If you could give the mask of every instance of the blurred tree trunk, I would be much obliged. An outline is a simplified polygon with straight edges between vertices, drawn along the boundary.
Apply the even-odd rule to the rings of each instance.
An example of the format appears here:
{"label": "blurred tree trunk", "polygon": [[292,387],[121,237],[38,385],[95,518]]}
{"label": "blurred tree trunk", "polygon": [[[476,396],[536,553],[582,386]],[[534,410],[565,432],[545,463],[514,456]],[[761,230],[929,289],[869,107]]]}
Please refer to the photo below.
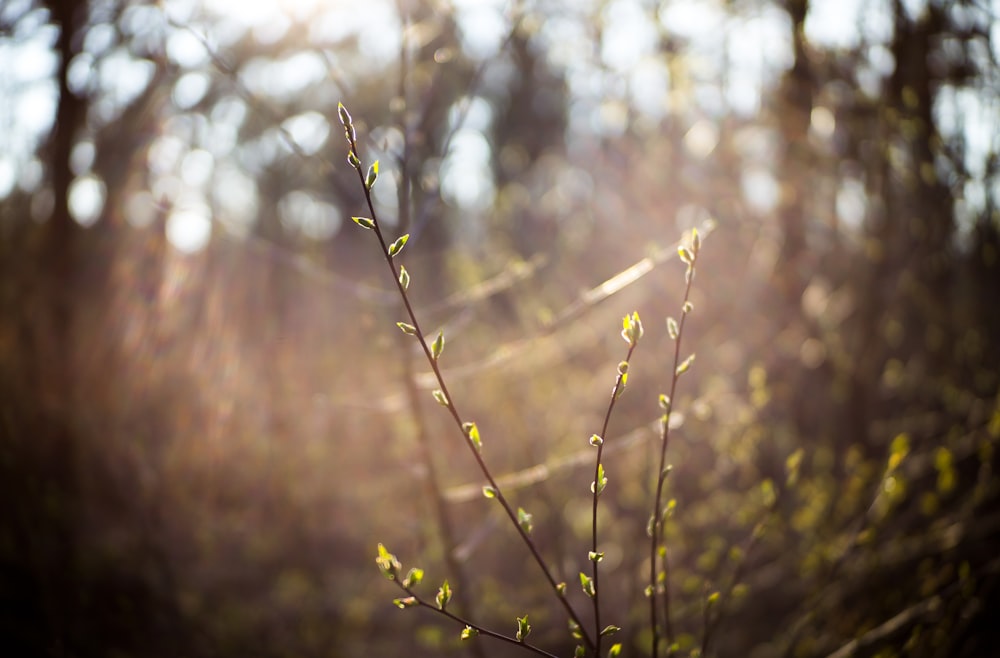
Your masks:
{"label": "blurred tree trunk", "polygon": [[780,191],[778,203],[778,221],[783,234],[783,244],[775,272],[779,288],[793,308],[797,308],[806,283],[806,249],[805,224],[808,206],[809,182],[802,174],[811,170],[810,146],[808,140],[814,92],[814,81],[804,26],[809,7],[809,0],[785,0],[784,7],[792,25],[793,64],[783,77],[778,93],[779,128],[781,135],[781,150],[778,168]]}
{"label": "blurred tree trunk", "polygon": [[77,451],[72,417],[74,392],[73,312],[78,230],[70,212],[69,191],[73,176],[69,162],[76,135],[85,115],[84,101],[68,89],[67,70],[78,48],[78,35],[86,19],[86,5],[70,0],[50,2],[53,22],[61,28],[57,44],[60,61],[58,72],[59,96],[54,128],[47,146],[53,207],[43,232],[37,294],[32,334],[34,357],[25,362],[30,383],[28,395],[38,403],[38,416],[29,418],[19,446],[31,463],[25,471],[40,476],[41,482],[26,482],[29,490],[39,487],[46,504],[39,505],[40,518],[24,520],[22,539],[35,583],[26,584],[38,595],[43,627],[35,629],[41,637],[26,638],[26,650],[55,655],[71,652],[78,584],[75,522],[79,490]]}
{"label": "blurred tree trunk", "polygon": [[937,175],[934,161],[941,142],[933,116],[933,107],[940,84],[931,68],[931,59],[940,56],[936,51],[941,38],[949,33],[942,10],[931,3],[917,20],[909,19],[901,0],[893,0],[895,35],[892,50],[897,63],[888,91],[889,122],[894,138],[886,153],[893,175],[888,220],[898,224],[897,252],[891,253],[888,266],[896,270],[902,305],[900,320],[907,326],[925,326],[926,332],[912,332],[913,344],[903,346],[908,354],[927,353],[931,373],[947,368],[949,314],[954,223],[953,213],[954,201],[950,190]]}

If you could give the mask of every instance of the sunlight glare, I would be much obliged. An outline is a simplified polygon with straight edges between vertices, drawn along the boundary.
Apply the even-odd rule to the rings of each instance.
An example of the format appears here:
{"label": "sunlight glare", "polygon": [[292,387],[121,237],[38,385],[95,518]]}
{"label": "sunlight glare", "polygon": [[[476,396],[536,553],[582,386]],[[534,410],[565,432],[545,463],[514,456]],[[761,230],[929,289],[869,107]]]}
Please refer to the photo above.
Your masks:
{"label": "sunlight glare", "polygon": [[77,177],[70,186],[68,202],[70,212],[78,224],[87,227],[92,226],[99,218],[103,209],[106,198],[106,190],[103,181],[92,175]]}
{"label": "sunlight glare", "polygon": [[167,219],[166,228],[167,239],[174,247],[183,253],[190,254],[198,251],[206,246],[211,235],[211,222],[209,218],[207,209],[201,208],[191,208],[173,212]]}
{"label": "sunlight glare", "polygon": [[16,181],[15,166],[12,158],[3,156],[0,160],[0,199],[6,198],[13,190]]}

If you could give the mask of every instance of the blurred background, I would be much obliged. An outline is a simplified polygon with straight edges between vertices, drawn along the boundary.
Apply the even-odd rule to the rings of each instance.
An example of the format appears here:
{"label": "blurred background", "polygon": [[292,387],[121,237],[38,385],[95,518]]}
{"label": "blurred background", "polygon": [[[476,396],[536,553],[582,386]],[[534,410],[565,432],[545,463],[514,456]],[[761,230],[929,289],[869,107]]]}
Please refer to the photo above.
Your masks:
{"label": "blurred background", "polygon": [[[679,316],[685,277],[673,245],[692,226],[705,236],[681,352],[698,354],[675,399],[667,497],[676,504],[667,528],[673,627],[682,652],[746,656],[984,656],[996,650],[1000,529],[996,451],[1000,425],[1000,4],[993,0],[342,1],[338,0],[3,1],[0,5],[0,640],[10,656],[270,656],[523,655],[489,639],[462,648],[457,628],[427,611],[394,609],[395,588],[374,567],[376,543],[427,571],[427,595],[449,577],[467,614],[511,635],[515,616],[529,613],[536,644],[562,656],[574,651],[561,610],[497,505],[481,498],[482,479],[453,425],[432,399],[428,367],[393,325],[404,316],[373,236],[349,220],[367,212],[358,178],[348,165],[336,108],[342,100],[354,116],[365,164],[381,159],[375,204],[387,234],[411,233],[402,261],[413,276],[410,291],[426,331],[448,336],[442,364],[460,411],[481,428],[485,456],[513,504],[533,513],[537,544],[586,620],[590,606],[572,582],[587,565],[593,450],[624,345],[620,317],[637,309],[647,327],[606,440],[609,484],[600,511],[604,621],[621,626],[626,655],[649,655],[646,528],[659,449],[657,394],[667,390],[674,364],[664,319]],[[715,590],[722,598],[706,615],[704,600]]]}

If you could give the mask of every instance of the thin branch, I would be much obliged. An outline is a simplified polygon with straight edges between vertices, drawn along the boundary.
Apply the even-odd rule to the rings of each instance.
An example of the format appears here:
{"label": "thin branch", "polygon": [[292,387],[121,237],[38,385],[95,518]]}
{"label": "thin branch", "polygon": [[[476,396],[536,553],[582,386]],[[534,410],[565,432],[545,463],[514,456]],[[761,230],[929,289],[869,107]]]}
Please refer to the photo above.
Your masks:
{"label": "thin branch", "polygon": [[592,650],[596,645],[584,628],[578,615],[566,599],[533,541],[520,523],[516,513],[504,495],[478,450],[469,439],[463,420],[445,381],[441,370],[422,329],[405,288],[396,273],[396,267],[375,209],[370,186],[362,169],[361,160],[353,126],[346,110],[341,106],[340,111],[349,147],[350,159],[364,191],[367,206],[371,216],[371,228],[377,237],[386,263],[394,280],[417,339],[438,384],[445,406],[487,481],[494,495],[520,536],[569,617],[579,626],[586,646]]}
{"label": "thin branch", "polygon": [[666,479],[666,457],[671,426],[669,420],[675,398],[677,384],[682,373],[682,363],[680,359],[683,332],[690,309],[690,293],[695,271],[695,265],[700,246],[700,240],[697,231],[693,231],[693,247],[689,252],[684,246],[678,247],[678,252],[688,265],[686,273],[686,285],[681,317],[676,333],[672,376],[669,396],[660,402],[664,407],[660,459],[654,503],[654,511],[651,523],[649,596],[650,600],[650,619],[652,634],[652,654],[654,658],[659,657],[659,629],[657,573],[657,557],[663,545],[663,565],[664,577],[663,590],[664,612],[664,632],[668,643],[674,636],[671,619],[669,581],[669,564],[665,548],[662,500],[664,483]]}

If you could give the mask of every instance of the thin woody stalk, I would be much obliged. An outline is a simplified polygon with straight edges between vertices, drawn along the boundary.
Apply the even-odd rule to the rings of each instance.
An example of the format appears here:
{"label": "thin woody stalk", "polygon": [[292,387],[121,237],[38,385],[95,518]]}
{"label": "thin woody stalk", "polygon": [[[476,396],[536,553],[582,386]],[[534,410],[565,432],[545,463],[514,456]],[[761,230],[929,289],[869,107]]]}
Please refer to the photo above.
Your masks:
{"label": "thin woody stalk", "polygon": [[[657,559],[662,550],[663,568],[663,592],[664,613],[663,630],[668,643],[674,638],[671,618],[668,570],[669,566],[665,550],[664,529],[663,490],[668,471],[666,457],[670,433],[670,414],[680,376],[689,369],[694,357],[693,353],[682,362],[680,358],[683,332],[687,317],[691,310],[690,293],[695,271],[695,265],[701,243],[697,230],[692,230],[691,247],[678,246],[678,255],[687,266],[685,291],[680,322],[676,322],[670,317],[667,322],[669,335],[675,340],[674,365],[669,395],[660,395],[660,404],[663,410],[661,421],[661,447],[653,514],[649,525],[650,543],[648,596],[650,600],[650,621],[652,633],[652,654],[654,658],[659,656],[660,625],[657,601],[660,594],[658,584]],[[668,649],[668,654],[673,654],[672,649]]]}
{"label": "thin woody stalk", "polygon": [[471,433],[475,428],[474,424],[463,421],[450,393],[438,363],[438,357],[443,346],[443,336],[439,336],[432,347],[428,342],[407,294],[408,274],[403,270],[397,275],[394,259],[402,249],[408,239],[408,235],[399,238],[390,246],[384,236],[374,206],[371,189],[378,175],[378,162],[373,163],[366,174],[363,170],[352,119],[343,104],[339,104],[338,111],[349,147],[348,160],[357,173],[363,189],[370,218],[358,217],[353,218],[358,225],[374,232],[379,242],[383,255],[404,305],[410,323],[397,323],[401,330],[417,339],[439,387],[435,394],[435,399],[446,408],[466,442],[478,466],[488,483],[483,492],[498,501],[523,541],[569,617],[577,626],[587,648],[592,651],[596,649],[596,643],[584,628],[581,620],[564,596],[565,584],[557,583],[518,515],[507,500],[480,453],[478,441],[472,440]]}

